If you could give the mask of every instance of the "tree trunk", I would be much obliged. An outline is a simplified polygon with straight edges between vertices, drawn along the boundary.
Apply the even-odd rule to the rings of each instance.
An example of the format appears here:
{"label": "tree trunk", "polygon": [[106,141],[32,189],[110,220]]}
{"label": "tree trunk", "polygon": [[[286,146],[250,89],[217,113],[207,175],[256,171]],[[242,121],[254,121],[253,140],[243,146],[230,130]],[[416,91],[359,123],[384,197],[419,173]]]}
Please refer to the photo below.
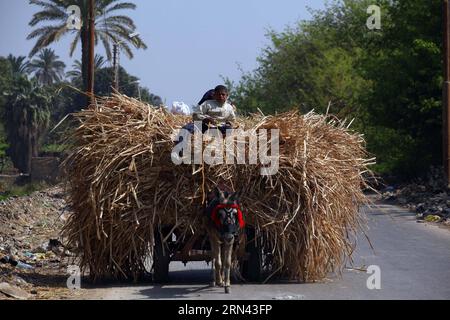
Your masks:
{"label": "tree trunk", "polygon": [[10,143],[10,147],[7,152],[13,163],[14,167],[18,169],[20,173],[27,174],[31,174],[31,162],[33,157],[38,157],[39,143],[40,133],[39,124],[33,123],[33,115],[25,110],[22,110],[22,115],[19,117],[20,121],[17,126],[17,129],[8,133],[8,140]]}
{"label": "tree trunk", "polygon": [[82,72],[83,88],[83,92],[87,92],[88,90],[88,71],[89,49],[89,36],[88,27],[83,25],[81,30],[81,34],[82,56]]}
{"label": "tree trunk", "polygon": [[24,161],[24,168],[23,173],[28,174],[32,173],[31,172],[31,160],[33,156],[33,148],[32,134],[29,129],[27,133],[27,142],[25,145],[26,151],[26,155]]}
{"label": "tree trunk", "polygon": [[8,153],[15,167],[22,173],[26,174],[30,173],[31,167],[31,158],[32,154],[31,145],[31,138],[30,133],[26,125],[27,115],[23,114],[18,118],[20,119],[17,128],[19,129],[10,132],[9,136],[8,141],[10,141],[10,147]]}

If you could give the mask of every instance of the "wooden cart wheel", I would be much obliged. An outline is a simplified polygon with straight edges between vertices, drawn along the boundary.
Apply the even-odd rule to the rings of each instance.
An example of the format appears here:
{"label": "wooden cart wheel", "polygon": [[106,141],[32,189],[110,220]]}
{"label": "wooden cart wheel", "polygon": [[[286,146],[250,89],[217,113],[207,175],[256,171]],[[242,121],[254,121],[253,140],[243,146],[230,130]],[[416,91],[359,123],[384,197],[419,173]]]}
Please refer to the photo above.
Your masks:
{"label": "wooden cart wheel", "polygon": [[155,244],[154,248],[153,277],[153,281],[156,283],[167,283],[169,280],[169,273],[170,253],[168,248],[163,248],[163,245],[160,232],[155,230]]}
{"label": "wooden cart wheel", "polygon": [[243,272],[242,274],[245,279],[250,282],[257,282],[261,281],[262,271],[262,249],[258,239],[255,239],[256,232],[254,228],[247,228],[246,232],[247,234],[247,238],[246,251],[248,254],[248,260],[244,261],[243,266]]}

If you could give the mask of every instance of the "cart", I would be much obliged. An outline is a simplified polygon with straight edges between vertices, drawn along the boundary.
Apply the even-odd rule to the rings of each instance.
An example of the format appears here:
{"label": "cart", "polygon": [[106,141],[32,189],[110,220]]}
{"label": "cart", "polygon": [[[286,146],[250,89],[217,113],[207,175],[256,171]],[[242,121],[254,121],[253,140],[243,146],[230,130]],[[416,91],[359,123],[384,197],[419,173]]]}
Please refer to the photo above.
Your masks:
{"label": "cart", "polygon": [[[167,283],[169,280],[169,263],[175,261],[179,261],[185,264],[195,261],[206,261],[207,263],[212,262],[211,249],[206,231],[200,231],[189,236],[182,237],[180,232],[172,226],[164,226],[159,230],[155,232],[154,240],[153,269],[153,279],[155,283]],[[238,260],[240,272],[245,281],[252,282],[257,282],[261,281],[262,275],[262,263],[263,259],[261,238],[256,236],[255,229],[249,226],[244,229],[240,239],[235,240],[233,256]]]}

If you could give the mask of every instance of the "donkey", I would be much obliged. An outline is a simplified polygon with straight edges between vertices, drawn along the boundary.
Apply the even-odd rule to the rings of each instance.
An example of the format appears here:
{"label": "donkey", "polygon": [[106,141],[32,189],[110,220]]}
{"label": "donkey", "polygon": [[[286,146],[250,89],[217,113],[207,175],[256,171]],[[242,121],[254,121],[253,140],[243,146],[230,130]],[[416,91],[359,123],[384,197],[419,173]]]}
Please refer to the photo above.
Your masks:
{"label": "donkey", "polygon": [[242,212],[239,206],[239,201],[240,193],[228,193],[216,188],[213,195],[215,196],[209,203],[206,212],[209,216],[207,219],[207,231],[210,241],[212,256],[212,281],[211,286],[223,286],[226,294],[230,293],[230,274],[232,259],[233,245],[240,230],[244,228],[245,224]]}

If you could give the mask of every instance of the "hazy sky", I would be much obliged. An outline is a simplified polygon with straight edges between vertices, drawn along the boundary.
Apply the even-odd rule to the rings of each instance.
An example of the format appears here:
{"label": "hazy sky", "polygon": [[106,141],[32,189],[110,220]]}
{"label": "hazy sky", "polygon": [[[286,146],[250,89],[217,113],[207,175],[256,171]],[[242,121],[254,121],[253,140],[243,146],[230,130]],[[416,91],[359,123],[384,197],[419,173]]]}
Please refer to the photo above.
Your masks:
{"label": "hazy sky", "polygon": [[[242,76],[237,65],[241,65],[244,71],[251,71],[257,66],[256,59],[260,54],[262,48],[269,43],[265,36],[268,27],[280,32],[288,25],[292,25],[297,21],[311,18],[307,8],[318,9],[323,8],[325,0],[229,0],[225,1],[207,0],[133,0],[137,5],[137,11],[122,11],[133,18],[141,35],[149,48],[145,50],[136,50],[134,60],[128,60],[122,53],[120,62],[130,73],[141,79],[141,85],[149,88],[151,92],[160,95],[169,105],[174,101],[183,101],[190,105],[197,103],[205,91],[222,82],[221,75],[236,81]],[[25,39],[32,29],[28,25],[32,16],[39,8],[29,4],[27,0],[0,0],[0,57],[11,53],[15,55],[28,55],[34,43]],[[63,39],[52,47],[68,67],[66,71],[70,70],[73,60],[81,57],[81,46],[79,46],[74,57],[69,57],[69,45],[71,36]],[[97,46],[97,53],[103,53],[102,46]]]}

